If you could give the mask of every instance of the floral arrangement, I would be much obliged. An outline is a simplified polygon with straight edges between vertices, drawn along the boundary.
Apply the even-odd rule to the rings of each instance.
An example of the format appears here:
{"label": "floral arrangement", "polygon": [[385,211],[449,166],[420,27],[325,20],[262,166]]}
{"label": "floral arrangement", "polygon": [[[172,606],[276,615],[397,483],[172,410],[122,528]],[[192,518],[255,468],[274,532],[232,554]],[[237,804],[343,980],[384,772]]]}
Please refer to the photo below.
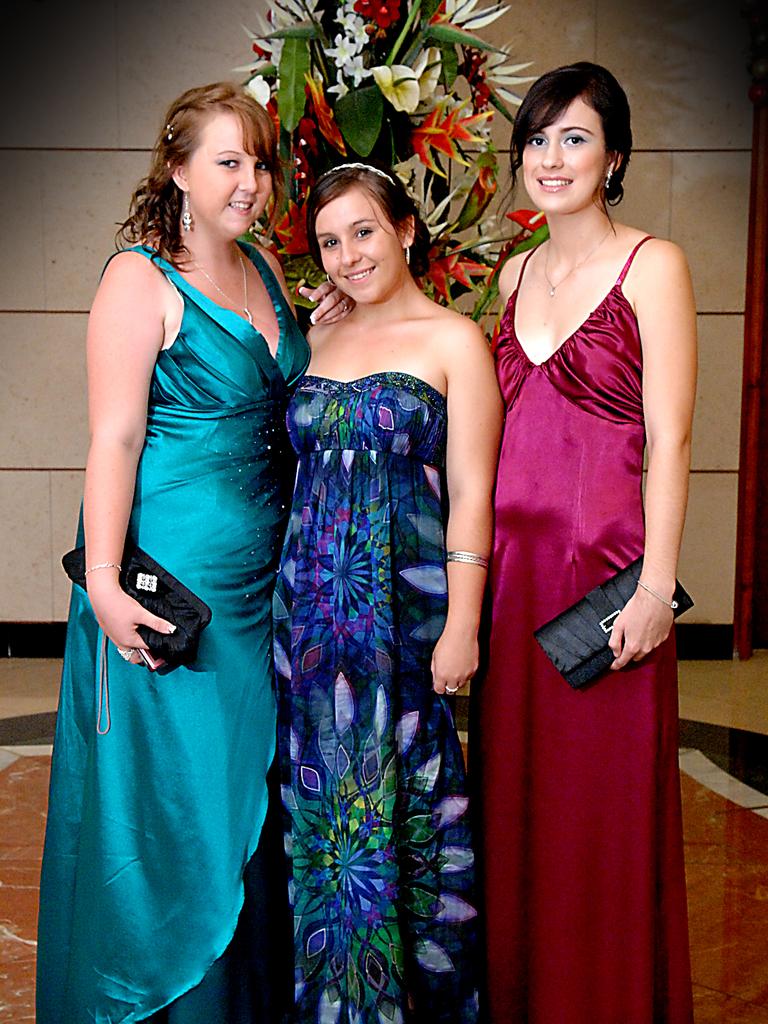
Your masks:
{"label": "floral arrangement", "polygon": [[498,160],[489,132],[494,114],[513,122],[512,109],[522,101],[515,88],[531,79],[519,75],[529,64],[510,63],[509,48],[491,44],[476,33],[498,20],[510,8],[501,2],[474,0],[350,0],[319,7],[320,0],[275,0],[268,15],[261,17],[257,32],[249,32],[256,61],[241,69],[248,73],[247,90],[268,109],[279,128],[281,156],[286,167],[286,204],[275,227],[276,243],[290,285],[295,287],[301,279],[315,285],[323,277],[308,254],[304,205],[316,178],[330,167],[346,160],[372,160],[393,166],[420,205],[431,234],[430,270],[421,285],[435,300],[448,304],[467,294],[476,320],[490,310],[497,294],[496,272],[506,256],[538,241],[546,227],[519,211],[504,218],[488,210],[497,188]]}

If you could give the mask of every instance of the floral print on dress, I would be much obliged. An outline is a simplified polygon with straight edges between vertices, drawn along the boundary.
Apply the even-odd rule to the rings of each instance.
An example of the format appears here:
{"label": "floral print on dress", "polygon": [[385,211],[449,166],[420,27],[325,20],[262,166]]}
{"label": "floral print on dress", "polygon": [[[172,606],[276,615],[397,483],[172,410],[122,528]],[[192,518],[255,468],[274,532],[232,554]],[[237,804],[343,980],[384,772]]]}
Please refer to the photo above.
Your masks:
{"label": "floral print on dress", "polygon": [[297,1024],[394,1024],[416,1020],[470,1024],[477,1018],[473,852],[468,821],[463,758],[448,702],[432,690],[430,656],[444,626],[447,603],[442,487],[447,422],[445,398],[431,386],[407,374],[387,372],[347,383],[305,376],[290,405],[287,423],[299,462],[293,506],[274,603],[280,744],[295,931]]}

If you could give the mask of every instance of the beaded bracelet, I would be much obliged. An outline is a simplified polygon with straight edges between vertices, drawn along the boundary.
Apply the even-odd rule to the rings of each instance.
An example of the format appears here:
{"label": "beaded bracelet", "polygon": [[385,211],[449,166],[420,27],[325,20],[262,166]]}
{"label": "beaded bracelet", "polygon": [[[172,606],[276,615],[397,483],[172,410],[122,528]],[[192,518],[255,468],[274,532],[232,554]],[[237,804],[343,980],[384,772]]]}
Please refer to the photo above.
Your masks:
{"label": "beaded bracelet", "polygon": [[86,569],[84,575],[86,576],[90,573],[94,571],[106,568],[114,568],[121,572],[122,566],[118,564],[109,562],[104,562],[92,566]]}

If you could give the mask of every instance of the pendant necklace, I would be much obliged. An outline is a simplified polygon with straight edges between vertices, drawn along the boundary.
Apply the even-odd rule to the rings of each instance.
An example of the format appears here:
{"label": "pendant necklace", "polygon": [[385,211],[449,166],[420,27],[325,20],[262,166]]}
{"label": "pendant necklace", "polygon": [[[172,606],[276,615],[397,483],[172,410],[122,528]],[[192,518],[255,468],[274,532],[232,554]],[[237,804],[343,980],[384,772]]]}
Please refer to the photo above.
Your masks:
{"label": "pendant necklace", "polygon": [[552,283],[547,272],[547,263],[548,249],[545,255],[545,262],[543,267],[543,271],[545,279],[549,288],[549,297],[555,297],[556,288],[561,286],[564,281],[576,270],[585,264],[597,251],[613,230],[612,224],[604,236],[603,235],[595,246],[588,252],[586,256],[575,264],[561,279],[556,285]]}
{"label": "pendant necklace", "polygon": [[248,296],[246,267],[242,255],[239,254],[239,261],[241,266],[243,278],[244,306],[240,307],[227,293],[223,291],[199,263],[195,262],[195,267],[200,271],[221,296],[223,296],[230,305],[241,308],[249,324],[253,327],[253,318],[248,306]]}

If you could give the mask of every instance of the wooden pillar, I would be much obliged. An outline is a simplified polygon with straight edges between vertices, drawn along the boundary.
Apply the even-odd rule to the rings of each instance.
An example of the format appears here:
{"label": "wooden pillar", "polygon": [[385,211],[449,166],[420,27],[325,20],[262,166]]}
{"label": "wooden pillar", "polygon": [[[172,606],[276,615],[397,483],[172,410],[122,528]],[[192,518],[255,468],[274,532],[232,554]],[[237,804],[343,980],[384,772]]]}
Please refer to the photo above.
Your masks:
{"label": "wooden pillar", "polygon": [[741,432],[739,473],[734,631],[735,654],[742,660],[752,656],[755,638],[755,601],[768,583],[768,565],[763,566],[768,540],[768,524],[761,521],[768,511],[768,136],[768,12],[764,0],[753,0],[745,5],[744,12],[749,22],[752,45],[750,68],[752,81],[749,95],[754,107],[746,294]]}

